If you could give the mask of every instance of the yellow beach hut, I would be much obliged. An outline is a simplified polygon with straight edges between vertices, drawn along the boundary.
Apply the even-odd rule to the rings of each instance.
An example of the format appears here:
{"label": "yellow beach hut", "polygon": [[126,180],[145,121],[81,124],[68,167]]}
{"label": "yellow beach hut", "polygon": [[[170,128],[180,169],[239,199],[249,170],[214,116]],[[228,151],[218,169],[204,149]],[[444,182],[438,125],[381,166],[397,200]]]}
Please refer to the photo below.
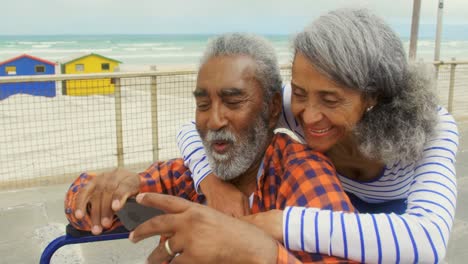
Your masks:
{"label": "yellow beach hut", "polygon": [[[94,53],[84,55],[76,56],[61,63],[61,70],[63,74],[73,74],[96,73],[114,72],[115,68],[122,62]],[[114,93],[114,84],[112,84],[110,77],[105,79],[81,80],[68,80],[63,82],[62,87],[62,93],[65,95],[74,95],[76,96],[102,94],[110,94]]]}

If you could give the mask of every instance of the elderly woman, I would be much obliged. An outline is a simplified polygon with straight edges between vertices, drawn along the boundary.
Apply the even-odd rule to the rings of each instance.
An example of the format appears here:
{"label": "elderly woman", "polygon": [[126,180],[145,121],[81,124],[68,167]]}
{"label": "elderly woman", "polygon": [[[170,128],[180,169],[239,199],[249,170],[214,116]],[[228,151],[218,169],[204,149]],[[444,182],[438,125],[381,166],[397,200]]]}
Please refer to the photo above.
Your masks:
{"label": "elderly woman", "polygon": [[[430,75],[422,65],[409,65],[400,39],[390,27],[379,18],[365,10],[340,9],[320,17],[295,37],[291,85],[283,88],[283,118],[280,124],[294,132],[298,138],[311,147],[327,154],[334,163],[342,183],[360,214],[351,214],[311,208],[290,207],[283,211],[273,211],[250,216],[248,220],[265,230],[291,250],[299,250],[337,256],[361,262],[438,262],[443,259],[454,218],[456,198],[455,158],[458,145],[458,133],[455,121],[445,109],[437,106]],[[193,172],[195,181],[207,198],[209,205],[235,215],[241,215],[248,210],[243,208],[245,198],[226,183],[218,181],[212,174],[194,126],[186,125],[178,135],[178,143],[187,164]],[[238,210],[230,211],[233,201],[239,201]]]}

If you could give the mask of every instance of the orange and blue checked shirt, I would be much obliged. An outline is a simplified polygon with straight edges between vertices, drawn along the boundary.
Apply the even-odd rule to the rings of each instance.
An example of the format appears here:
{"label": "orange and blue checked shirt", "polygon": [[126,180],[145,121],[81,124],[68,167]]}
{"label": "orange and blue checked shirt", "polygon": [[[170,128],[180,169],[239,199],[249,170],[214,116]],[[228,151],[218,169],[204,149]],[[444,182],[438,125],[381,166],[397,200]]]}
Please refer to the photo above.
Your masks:
{"label": "orange and blue checked shirt", "polygon": [[[336,174],[334,167],[328,158],[321,153],[315,152],[304,145],[296,142],[287,135],[278,133],[273,138],[264,155],[262,172],[257,181],[257,187],[253,194],[252,213],[262,212],[274,209],[283,209],[287,206],[299,206],[312,207],[337,211],[354,212],[354,208],[346,195]],[[145,171],[139,174],[140,180],[140,192],[156,192],[178,196],[199,203],[205,203],[205,198],[202,194],[198,194],[195,189],[190,170],[184,166],[184,159],[175,159],[164,162],[157,162],[153,164]],[[88,216],[79,222],[73,215],[76,194],[94,175],[84,173],[71,186],[67,194],[65,205],[66,216],[75,228],[82,230],[91,230],[91,222]],[[341,262],[338,258],[303,252],[289,252],[282,246],[278,246],[278,263],[325,262]],[[120,225],[117,218],[111,229]]]}

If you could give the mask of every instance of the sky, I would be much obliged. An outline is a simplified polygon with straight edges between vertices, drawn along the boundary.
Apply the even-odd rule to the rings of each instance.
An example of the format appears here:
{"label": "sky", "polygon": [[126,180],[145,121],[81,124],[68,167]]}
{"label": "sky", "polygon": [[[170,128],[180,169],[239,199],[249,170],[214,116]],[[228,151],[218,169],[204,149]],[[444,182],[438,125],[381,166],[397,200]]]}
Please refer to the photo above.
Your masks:
{"label": "sky", "polygon": [[[263,34],[291,34],[299,31],[308,23],[322,13],[340,7],[361,7],[370,9],[394,26],[410,26],[413,4],[413,0],[225,0],[41,0],[13,0],[0,2],[0,35],[39,35],[62,34],[182,34],[186,33],[205,34],[233,31],[246,31]],[[461,24],[468,25],[468,0],[445,0],[443,24]],[[438,0],[422,0],[420,24],[436,24]]]}

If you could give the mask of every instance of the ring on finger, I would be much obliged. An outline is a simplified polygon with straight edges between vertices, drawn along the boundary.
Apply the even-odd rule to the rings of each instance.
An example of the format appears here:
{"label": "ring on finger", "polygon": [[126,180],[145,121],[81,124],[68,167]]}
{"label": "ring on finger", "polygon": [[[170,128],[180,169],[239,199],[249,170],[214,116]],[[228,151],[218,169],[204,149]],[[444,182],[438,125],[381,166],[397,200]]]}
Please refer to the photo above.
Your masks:
{"label": "ring on finger", "polygon": [[168,254],[169,255],[172,257],[176,256],[175,255],[174,253],[171,249],[169,244],[169,240],[168,238],[165,242],[165,247],[166,251]]}

